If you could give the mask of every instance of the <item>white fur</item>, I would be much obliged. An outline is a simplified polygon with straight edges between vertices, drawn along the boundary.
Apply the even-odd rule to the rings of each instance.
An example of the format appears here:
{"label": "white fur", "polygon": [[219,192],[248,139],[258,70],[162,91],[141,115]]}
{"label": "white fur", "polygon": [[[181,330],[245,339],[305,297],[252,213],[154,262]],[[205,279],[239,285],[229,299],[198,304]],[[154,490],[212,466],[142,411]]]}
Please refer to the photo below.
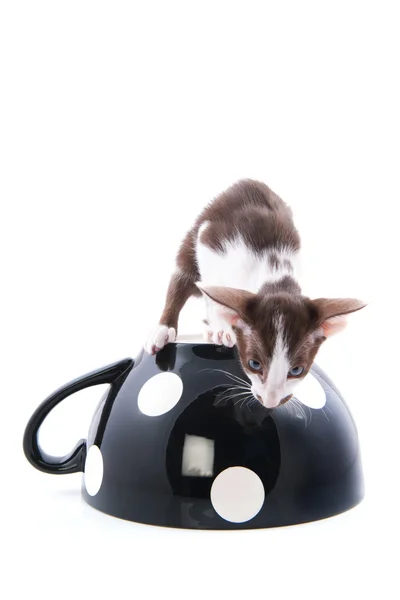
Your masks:
{"label": "white fur", "polygon": [[264,389],[264,394],[261,396],[266,399],[267,406],[270,408],[277,406],[284,397],[285,386],[287,379],[288,372],[290,368],[288,357],[288,350],[283,338],[283,321],[281,315],[276,321],[275,327],[277,332],[276,342],[267,380]]}
{"label": "white fur", "polygon": [[288,385],[287,375],[290,368],[290,364],[288,358],[288,350],[284,342],[283,320],[281,316],[275,320],[274,325],[276,332],[276,342],[270,366],[267,380],[263,383],[259,375],[246,371],[252,383],[252,393],[256,396],[260,396],[263,404],[268,408],[274,408],[279,405],[280,401],[292,392],[287,390],[287,383]]}
{"label": "white fur", "polygon": [[162,349],[167,343],[174,342],[176,338],[176,330],[173,328],[169,328],[165,325],[159,324],[149,335],[146,342],[144,346],[145,349],[148,353],[153,354],[158,350],[156,349]]}
{"label": "white fur", "polygon": [[[196,246],[196,256],[201,278],[201,282],[207,285],[230,287],[247,290],[251,292],[256,293],[264,283],[276,281],[287,275],[293,275],[295,279],[299,266],[299,253],[290,251],[286,248],[275,249],[271,250],[278,258],[282,266],[277,269],[271,267],[268,256],[269,251],[259,254],[254,253],[239,234],[232,242],[226,242],[222,252],[212,250],[209,246],[201,243],[201,235],[210,223],[206,222],[200,227]],[[292,266],[293,271],[282,264],[287,259]]]}
{"label": "white fur", "polygon": [[283,320],[281,316],[276,319],[274,324],[276,329],[276,342],[266,382],[262,382],[261,378],[256,374],[247,370],[245,370],[252,384],[252,392],[256,397],[259,396],[264,406],[271,409],[277,407],[284,398],[292,394],[302,379],[288,379],[287,376],[290,369],[296,365],[291,365],[288,359],[288,349],[284,342]]}
{"label": "white fur", "polygon": [[[269,260],[269,251],[257,254],[250,249],[239,234],[232,242],[225,242],[223,251],[215,251],[201,242],[201,236],[209,225],[207,221],[200,226],[196,246],[196,257],[202,283],[206,285],[229,287],[246,290],[255,293],[261,288],[264,283],[277,281],[287,274],[295,277],[299,269],[299,254],[284,248],[270,250],[277,257],[281,266],[277,269],[272,267]],[[217,307],[214,302],[207,300],[207,319],[209,323],[205,332],[205,337],[214,343],[227,345],[224,340],[234,339],[233,345],[237,342],[232,330],[218,314]],[[284,261],[290,261],[291,268],[284,265]]]}

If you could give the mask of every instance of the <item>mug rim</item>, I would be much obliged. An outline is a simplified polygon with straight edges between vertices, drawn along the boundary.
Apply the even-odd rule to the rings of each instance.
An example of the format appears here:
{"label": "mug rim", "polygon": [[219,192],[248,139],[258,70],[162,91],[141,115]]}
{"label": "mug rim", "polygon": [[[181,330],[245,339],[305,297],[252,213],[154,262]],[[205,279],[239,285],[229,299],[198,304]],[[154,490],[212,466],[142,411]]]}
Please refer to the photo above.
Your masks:
{"label": "mug rim", "polygon": [[213,346],[213,342],[205,340],[202,334],[200,333],[194,333],[190,334],[179,334],[173,343],[178,344],[201,344]]}

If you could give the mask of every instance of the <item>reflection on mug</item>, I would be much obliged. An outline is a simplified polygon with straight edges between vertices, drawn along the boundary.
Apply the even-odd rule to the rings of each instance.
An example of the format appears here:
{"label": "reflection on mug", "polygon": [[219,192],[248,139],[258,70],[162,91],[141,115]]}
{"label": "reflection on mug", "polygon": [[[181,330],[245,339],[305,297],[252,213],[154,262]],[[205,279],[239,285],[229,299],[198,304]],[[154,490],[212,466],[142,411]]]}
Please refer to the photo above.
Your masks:
{"label": "reflection on mug", "polygon": [[182,476],[203,477],[212,477],[214,471],[213,467],[214,463],[214,456],[215,452],[214,445],[214,440],[194,435],[185,435],[182,459]]}

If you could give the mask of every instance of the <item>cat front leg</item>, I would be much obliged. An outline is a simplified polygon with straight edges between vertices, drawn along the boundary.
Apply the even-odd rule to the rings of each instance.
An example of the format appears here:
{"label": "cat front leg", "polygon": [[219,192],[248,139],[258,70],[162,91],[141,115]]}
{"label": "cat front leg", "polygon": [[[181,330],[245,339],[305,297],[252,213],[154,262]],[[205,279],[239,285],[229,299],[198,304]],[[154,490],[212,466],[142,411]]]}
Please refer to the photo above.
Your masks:
{"label": "cat front leg", "polygon": [[204,339],[217,345],[223,345],[230,348],[236,345],[236,341],[237,341],[235,333],[232,328],[218,313],[218,309],[215,303],[211,302],[206,299],[207,313],[207,317],[204,321],[205,325],[204,332]]}
{"label": "cat front leg", "polygon": [[190,296],[199,294],[198,290],[196,286],[188,275],[178,269],[172,276],[168,287],[164,309],[158,325],[150,332],[143,348],[150,354],[154,354],[160,350],[167,344],[176,340],[179,315],[184,305]]}

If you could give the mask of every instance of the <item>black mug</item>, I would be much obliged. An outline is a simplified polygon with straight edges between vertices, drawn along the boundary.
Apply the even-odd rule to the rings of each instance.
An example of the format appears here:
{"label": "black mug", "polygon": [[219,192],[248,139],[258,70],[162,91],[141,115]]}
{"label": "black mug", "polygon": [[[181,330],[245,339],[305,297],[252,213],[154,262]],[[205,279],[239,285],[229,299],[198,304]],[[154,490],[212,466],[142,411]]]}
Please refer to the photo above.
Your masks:
{"label": "black mug", "polygon": [[[321,369],[314,364],[292,401],[270,412],[251,397],[247,379],[240,367],[236,350],[200,342],[170,343],[153,357],[142,351],[135,360],[128,358],[74,380],[58,390],[44,401],[31,417],[24,434],[24,452],[30,463],[39,470],[52,474],[84,473],[82,493],[87,503],[101,511],[120,518],[153,525],[201,529],[235,529],[264,528],[309,522],[338,514],[358,504],[364,496],[363,474],[356,427],[348,408],[339,392]],[[105,383],[110,385],[96,409],[86,440],[80,440],[68,455],[60,458],[45,454],[38,443],[38,431],[47,414],[66,397],[84,388]]]}

